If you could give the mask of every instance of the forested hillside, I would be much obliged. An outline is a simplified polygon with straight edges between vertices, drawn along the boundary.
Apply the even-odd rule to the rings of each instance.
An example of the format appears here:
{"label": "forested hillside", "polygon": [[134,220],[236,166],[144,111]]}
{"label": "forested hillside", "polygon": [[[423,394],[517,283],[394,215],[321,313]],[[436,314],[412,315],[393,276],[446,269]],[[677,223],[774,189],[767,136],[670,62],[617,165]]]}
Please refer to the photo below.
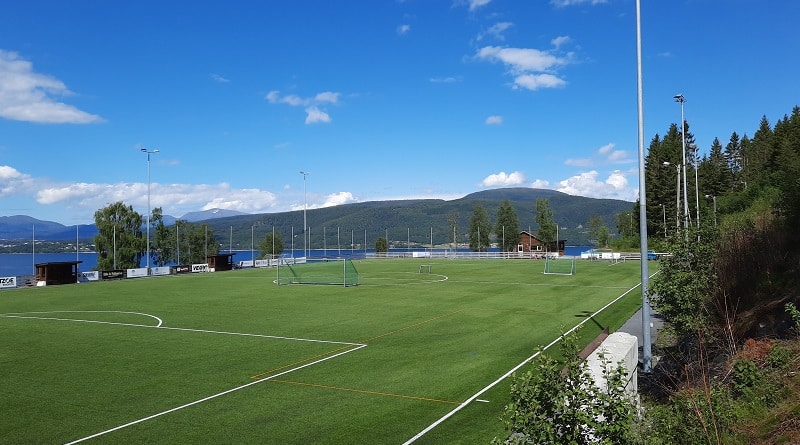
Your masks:
{"label": "forested hillside", "polygon": [[[485,208],[491,220],[495,221],[497,209],[504,200],[509,200],[517,214],[521,230],[536,231],[535,215],[537,198],[548,199],[556,222],[563,231],[559,236],[570,244],[585,244],[590,242],[586,228],[589,220],[594,214],[600,216],[613,234],[617,232],[615,215],[629,210],[633,204],[627,201],[589,198],[569,195],[551,190],[524,188],[506,188],[479,192],[451,201],[433,199],[427,200],[378,201],[307,210],[306,216],[311,235],[311,248],[322,248],[325,242],[329,247],[336,244],[337,230],[342,244],[350,245],[351,235],[355,244],[362,245],[366,231],[367,245],[372,247],[378,237],[387,237],[396,246],[409,241],[413,244],[429,244],[432,236],[435,245],[451,243],[454,237],[449,220],[455,216],[458,243],[468,243],[467,230],[475,205],[480,204]],[[303,211],[238,216],[204,221],[223,245],[223,250],[228,247],[231,229],[234,246],[250,246],[251,235],[259,239],[274,228],[288,244],[292,234],[300,234],[303,226]]]}

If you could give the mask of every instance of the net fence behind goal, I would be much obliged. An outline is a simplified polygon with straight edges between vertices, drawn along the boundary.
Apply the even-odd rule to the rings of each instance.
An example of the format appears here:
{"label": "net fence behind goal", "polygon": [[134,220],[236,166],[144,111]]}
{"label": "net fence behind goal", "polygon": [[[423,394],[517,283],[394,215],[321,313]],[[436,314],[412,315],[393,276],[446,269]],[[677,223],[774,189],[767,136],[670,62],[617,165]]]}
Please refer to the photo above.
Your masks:
{"label": "net fence behind goal", "polygon": [[543,273],[553,275],[574,275],[576,271],[576,262],[575,257],[555,257],[547,256]]}
{"label": "net fence behind goal", "polygon": [[281,285],[288,284],[308,284],[354,286],[359,285],[359,274],[351,259],[307,259],[283,259],[279,262],[277,283]]}

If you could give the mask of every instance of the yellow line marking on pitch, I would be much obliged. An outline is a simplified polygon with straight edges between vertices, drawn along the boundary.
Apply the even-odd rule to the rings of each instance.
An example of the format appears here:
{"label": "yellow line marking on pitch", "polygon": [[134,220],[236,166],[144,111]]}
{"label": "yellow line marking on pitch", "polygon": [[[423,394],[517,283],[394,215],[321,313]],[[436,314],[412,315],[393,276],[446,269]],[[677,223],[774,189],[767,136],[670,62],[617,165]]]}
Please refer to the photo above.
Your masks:
{"label": "yellow line marking on pitch", "polygon": [[272,379],[270,382],[304,386],[327,389],[336,390],[366,394],[408,399],[424,401],[457,405],[461,405],[461,402],[457,402],[423,397],[413,396],[380,392],[376,391],[364,390],[324,385],[308,383]]}
{"label": "yellow line marking on pitch", "polygon": [[429,319],[398,329],[370,338],[359,343],[365,343],[406,330],[440,319],[451,316],[466,310],[466,307],[458,310],[451,313],[445,314]]}
{"label": "yellow line marking on pitch", "polygon": [[348,345],[336,349],[311,356],[286,365],[275,368],[250,376],[250,379],[258,380],[265,376],[269,375],[275,372],[291,367],[308,362],[312,361],[318,358],[322,357],[342,351],[352,347],[352,345]]}
{"label": "yellow line marking on pitch", "polygon": [[[351,347],[354,345],[348,345],[342,347],[299,360],[295,362],[272,369],[250,376],[250,379],[258,380],[277,371],[311,361],[330,354],[333,354]],[[408,326],[384,333],[370,338],[359,343],[365,344],[368,342],[375,340],[425,324],[434,321],[457,314],[466,310],[466,308],[462,308],[462,309],[425,320]]]}

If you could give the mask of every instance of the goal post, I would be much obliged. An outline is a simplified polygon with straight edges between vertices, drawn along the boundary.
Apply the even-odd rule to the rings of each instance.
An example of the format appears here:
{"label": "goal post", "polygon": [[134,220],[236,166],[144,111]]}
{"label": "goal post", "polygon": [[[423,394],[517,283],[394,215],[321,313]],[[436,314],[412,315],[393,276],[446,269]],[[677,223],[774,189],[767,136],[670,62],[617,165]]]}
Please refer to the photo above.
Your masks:
{"label": "goal post", "polygon": [[546,275],[575,275],[576,271],[576,261],[575,257],[561,257],[547,256],[545,260],[545,264],[543,273]]}
{"label": "goal post", "polygon": [[290,259],[282,259],[278,262],[277,279],[277,285],[294,284],[311,284],[326,285],[355,286],[359,284],[359,274],[351,259],[345,258],[333,258],[315,259],[308,258],[297,261]]}

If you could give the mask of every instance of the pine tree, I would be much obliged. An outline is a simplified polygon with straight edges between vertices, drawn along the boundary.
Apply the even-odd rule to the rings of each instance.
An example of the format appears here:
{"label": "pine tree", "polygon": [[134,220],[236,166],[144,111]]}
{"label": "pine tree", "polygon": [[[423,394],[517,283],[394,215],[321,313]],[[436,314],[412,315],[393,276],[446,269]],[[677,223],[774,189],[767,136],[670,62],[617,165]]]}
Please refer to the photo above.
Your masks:
{"label": "pine tree", "polygon": [[489,237],[491,229],[491,226],[488,215],[484,207],[480,204],[476,204],[473,209],[473,214],[470,220],[469,236],[470,244],[470,249],[474,251],[487,251],[489,246]]}
{"label": "pine tree", "polygon": [[501,204],[498,209],[495,230],[498,244],[503,252],[516,251],[520,241],[520,233],[518,217],[510,201],[506,199]]}

